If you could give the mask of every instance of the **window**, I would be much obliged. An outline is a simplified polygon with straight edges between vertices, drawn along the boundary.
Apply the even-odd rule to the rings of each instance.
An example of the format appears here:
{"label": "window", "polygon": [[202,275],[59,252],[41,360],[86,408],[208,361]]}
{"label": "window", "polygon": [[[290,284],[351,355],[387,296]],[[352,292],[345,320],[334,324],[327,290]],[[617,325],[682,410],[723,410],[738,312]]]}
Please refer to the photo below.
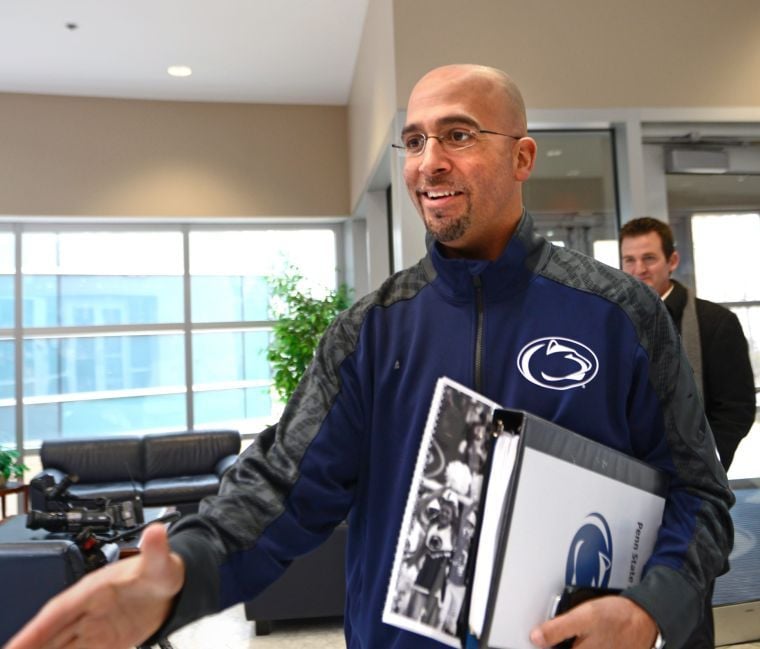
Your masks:
{"label": "window", "polygon": [[740,213],[736,214],[694,214],[690,218],[696,292],[699,297],[723,304],[737,314],[749,343],[750,357],[755,376],[755,386],[760,385],[760,286],[757,281],[756,261],[757,243],[760,239],[760,213]]}
{"label": "window", "polygon": [[[282,406],[274,393],[266,356],[271,328],[267,277],[295,264],[314,287],[336,288],[337,243],[336,226],[257,228],[197,226],[115,227],[94,231],[56,225],[47,229],[21,224],[16,232],[0,232],[0,441],[15,443],[17,389],[23,402],[23,437],[26,447],[48,438],[226,426],[253,433],[276,419]],[[15,327],[15,278],[18,270],[22,297],[21,326]],[[14,364],[16,344],[22,349],[20,373]],[[15,264],[16,237],[20,238],[21,258]]]}

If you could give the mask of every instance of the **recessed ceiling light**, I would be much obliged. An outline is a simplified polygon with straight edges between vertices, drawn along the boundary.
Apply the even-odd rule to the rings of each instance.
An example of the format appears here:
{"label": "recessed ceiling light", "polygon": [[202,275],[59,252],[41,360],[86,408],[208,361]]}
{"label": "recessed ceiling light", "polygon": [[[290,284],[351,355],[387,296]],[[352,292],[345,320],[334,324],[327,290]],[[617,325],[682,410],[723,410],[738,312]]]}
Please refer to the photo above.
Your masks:
{"label": "recessed ceiling light", "polygon": [[557,157],[562,155],[563,151],[560,149],[548,149],[546,153],[547,158],[548,157]]}
{"label": "recessed ceiling light", "polygon": [[167,69],[168,74],[175,77],[187,77],[192,74],[192,70],[189,66],[181,65],[171,65]]}
{"label": "recessed ceiling light", "polygon": [[580,170],[576,169],[571,169],[566,172],[566,176],[571,177],[576,177],[580,176]]}

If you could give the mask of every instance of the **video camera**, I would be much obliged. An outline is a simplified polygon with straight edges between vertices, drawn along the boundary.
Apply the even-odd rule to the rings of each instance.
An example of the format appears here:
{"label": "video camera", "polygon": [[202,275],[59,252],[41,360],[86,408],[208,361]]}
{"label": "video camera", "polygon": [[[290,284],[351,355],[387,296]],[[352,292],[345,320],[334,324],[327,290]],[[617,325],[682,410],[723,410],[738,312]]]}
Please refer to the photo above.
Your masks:
{"label": "video camera", "polygon": [[79,480],[76,475],[66,475],[58,485],[52,476],[44,475],[31,480],[30,487],[44,494],[47,511],[30,511],[27,516],[27,527],[31,529],[44,529],[50,532],[59,532],[76,534],[88,528],[94,532],[107,533],[117,530],[127,530],[135,528],[144,522],[142,504],[139,496],[135,495],[132,499],[118,502],[112,502],[106,498],[85,499],[72,495],[68,488]]}
{"label": "video camera", "polygon": [[[26,527],[33,530],[42,529],[52,533],[71,535],[73,541],[81,551],[85,564],[85,571],[92,571],[117,558],[119,553],[117,542],[133,538],[148,525],[144,521],[142,502],[138,494],[129,500],[117,502],[104,498],[86,499],[75,496],[69,492],[69,487],[79,481],[76,475],[66,475],[58,485],[52,476],[44,475],[30,481],[30,487],[44,494],[46,511],[31,510],[27,515]],[[179,517],[179,512],[172,512],[156,519],[155,522],[172,522]]]}

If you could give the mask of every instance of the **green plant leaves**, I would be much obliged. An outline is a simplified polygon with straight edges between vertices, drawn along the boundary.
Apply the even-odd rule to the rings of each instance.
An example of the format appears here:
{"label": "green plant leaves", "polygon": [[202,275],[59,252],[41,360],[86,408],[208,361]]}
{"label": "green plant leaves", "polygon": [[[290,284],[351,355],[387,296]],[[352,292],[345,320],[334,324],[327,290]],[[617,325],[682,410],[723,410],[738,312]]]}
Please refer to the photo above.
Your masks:
{"label": "green plant leaves", "polygon": [[347,286],[341,285],[336,291],[328,291],[324,298],[316,297],[307,289],[303,289],[304,279],[296,267],[290,266],[283,275],[269,278],[268,281],[273,298],[271,311],[274,320],[273,335],[267,355],[267,359],[271,364],[275,388],[283,401],[287,401],[290,397],[311,361],[321,336],[340,311],[346,309],[350,302],[350,292]]}
{"label": "green plant leaves", "polygon": [[23,478],[23,472],[29,470],[29,468],[21,462],[19,452],[15,450],[4,449],[0,448],[0,475],[4,476],[6,480],[12,477],[20,479]]}

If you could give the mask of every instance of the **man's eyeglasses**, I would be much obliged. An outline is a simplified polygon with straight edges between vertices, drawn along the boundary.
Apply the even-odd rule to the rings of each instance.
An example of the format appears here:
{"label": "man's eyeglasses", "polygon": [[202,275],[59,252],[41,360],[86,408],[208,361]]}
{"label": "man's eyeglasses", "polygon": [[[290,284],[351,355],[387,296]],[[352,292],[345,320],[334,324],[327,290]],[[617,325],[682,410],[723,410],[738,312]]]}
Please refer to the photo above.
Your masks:
{"label": "man's eyeglasses", "polygon": [[475,130],[458,127],[454,127],[438,135],[430,135],[423,133],[412,132],[402,135],[401,144],[392,144],[392,147],[400,151],[407,156],[418,156],[423,152],[428,139],[437,139],[446,150],[456,151],[474,146],[482,139],[482,134],[497,135],[518,140],[525,136],[516,136],[483,129]]}

